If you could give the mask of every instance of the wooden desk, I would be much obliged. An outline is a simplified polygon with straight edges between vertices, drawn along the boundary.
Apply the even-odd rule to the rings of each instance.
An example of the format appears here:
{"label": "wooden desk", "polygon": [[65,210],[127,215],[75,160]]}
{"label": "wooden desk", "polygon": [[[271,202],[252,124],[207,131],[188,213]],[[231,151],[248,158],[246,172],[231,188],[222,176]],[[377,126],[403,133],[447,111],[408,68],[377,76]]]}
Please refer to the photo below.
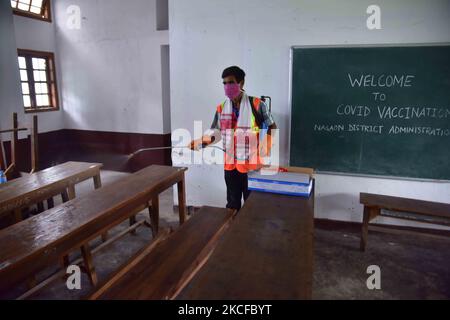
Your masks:
{"label": "wooden desk", "polygon": [[94,191],[85,197],[80,197],[0,231],[0,293],[16,284],[33,276],[48,265],[58,263],[60,258],[81,247],[83,252],[85,264],[92,283],[96,285],[97,279],[89,248],[88,242],[134,215],[145,205],[152,201],[151,218],[152,222],[159,218],[158,195],[178,183],[180,210],[180,224],[185,221],[186,208],[185,203],[184,176],[185,168],[178,168],[159,166],[150,166],[115,183]]}
{"label": "wooden desk", "polygon": [[314,192],[309,199],[304,198],[263,193],[252,192],[249,198],[207,262],[177,298],[191,300],[203,299],[224,300],[310,299],[312,294]]}
{"label": "wooden desk", "polygon": [[147,250],[130,260],[124,268],[114,275],[102,285],[90,296],[91,300],[97,299],[108,300],[161,300],[170,299],[184,286],[191,276],[205,260],[212,250],[232,219],[232,215],[223,208],[204,207],[194,214],[188,221],[165,240],[155,246],[151,244]]}
{"label": "wooden desk", "polygon": [[[362,193],[360,195],[360,203],[364,205],[364,209],[360,247],[361,251],[365,251],[367,241],[369,225],[370,221],[379,216],[384,216],[392,218],[414,221],[424,223],[437,224],[446,226],[450,226],[450,204],[426,201],[396,197],[376,194]],[[398,212],[399,214],[387,212],[382,213],[382,209]]]}
{"label": "wooden desk", "polygon": [[17,222],[22,221],[21,210],[30,206],[37,204],[60,194],[64,194],[63,199],[65,201],[75,198],[75,185],[87,179],[93,178],[95,189],[101,188],[100,170],[102,164],[95,163],[73,162],[66,162],[66,163],[49,168],[33,174],[16,179],[0,185],[0,216],[14,212]]}

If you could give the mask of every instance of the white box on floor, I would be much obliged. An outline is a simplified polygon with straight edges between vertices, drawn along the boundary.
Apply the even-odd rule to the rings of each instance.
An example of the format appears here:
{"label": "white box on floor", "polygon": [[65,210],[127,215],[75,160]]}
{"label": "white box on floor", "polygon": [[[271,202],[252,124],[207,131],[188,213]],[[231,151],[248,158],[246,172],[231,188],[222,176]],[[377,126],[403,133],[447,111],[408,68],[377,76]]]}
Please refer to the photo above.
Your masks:
{"label": "white box on floor", "polygon": [[280,172],[270,175],[265,175],[258,171],[252,172],[248,175],[249,190],[254,191],[289,195],[305,197],[309,197],[311,194],[313,184],[313,180],[310,174],[294,172]]}

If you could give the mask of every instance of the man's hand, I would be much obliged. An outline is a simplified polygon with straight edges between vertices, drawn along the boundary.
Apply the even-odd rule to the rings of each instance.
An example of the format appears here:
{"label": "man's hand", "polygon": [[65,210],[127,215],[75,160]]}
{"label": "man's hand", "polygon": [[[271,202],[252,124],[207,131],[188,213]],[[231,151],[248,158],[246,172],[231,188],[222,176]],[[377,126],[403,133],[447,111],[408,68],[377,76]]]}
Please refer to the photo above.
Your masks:
{"label": "man's hand", "polygon": [[212,143],[212,141],[211,137],[207,136],[204,136],[200,139],[192,140],[188,147],[190,149],[194,151],[199,151],[201,148],[206,146]]}
{"label": "man's hand", "polygon": [[201,149],[202,145],[202,139],[199,139],[195,140],[191,141],[191,142],[188,147],[190,149],[194,151],[197,151]]}

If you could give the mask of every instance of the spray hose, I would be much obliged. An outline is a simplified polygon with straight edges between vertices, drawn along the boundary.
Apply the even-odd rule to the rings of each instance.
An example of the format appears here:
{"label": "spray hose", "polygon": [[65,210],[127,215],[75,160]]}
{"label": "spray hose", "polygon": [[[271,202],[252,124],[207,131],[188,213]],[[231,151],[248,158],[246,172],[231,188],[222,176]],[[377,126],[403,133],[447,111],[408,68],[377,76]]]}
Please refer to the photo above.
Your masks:
{"label": "spray hose", "polygon": [[[144,148],[140,149],[133,153],[129,155],[128,159],[130,160],[131,159],[140,153],[145,152],[163,150],[172,150],[183,149],[187,149],[191,150],[189,147],[185,146],[181,147],[169,146],[167,147],[162,147]],[[235,156],[223,148],[216,146],[210,146],[202,145],[201,148],[202,149],[210,148],[219,150],[225,153],[229,156],[231,156],[235,158],[235,160],[243,161],[247,161],[248,159],[247,158],[243,159],[240,159]]]}

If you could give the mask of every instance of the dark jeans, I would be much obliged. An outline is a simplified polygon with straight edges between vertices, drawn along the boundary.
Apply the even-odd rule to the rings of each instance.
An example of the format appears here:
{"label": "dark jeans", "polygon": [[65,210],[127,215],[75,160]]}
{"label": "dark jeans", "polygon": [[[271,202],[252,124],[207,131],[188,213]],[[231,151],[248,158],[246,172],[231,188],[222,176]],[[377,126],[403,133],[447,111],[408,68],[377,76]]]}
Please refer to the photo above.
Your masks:
{"label": "dark jeans", "polygon": [[227,188],[227,208],[231,209],[240,210],[241,208],[241,201],[243,197],[245,202],[250,194],[248,187],[248,176],[246,173],[244,174],[235,169],[236,170],[229,171],[225,170],[225,180]]}

